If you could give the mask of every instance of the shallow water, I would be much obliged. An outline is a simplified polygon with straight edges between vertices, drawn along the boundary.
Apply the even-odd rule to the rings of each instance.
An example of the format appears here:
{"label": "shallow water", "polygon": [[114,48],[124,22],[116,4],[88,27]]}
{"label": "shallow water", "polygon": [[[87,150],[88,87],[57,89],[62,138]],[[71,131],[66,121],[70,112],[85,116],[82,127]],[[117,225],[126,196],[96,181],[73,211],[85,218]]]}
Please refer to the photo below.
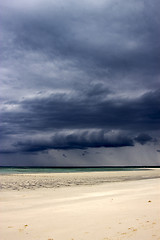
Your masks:
{"label": "shallow water", "polygon": [[35,173],[62,173],[79,172],[99,172],[117,171],[134,171],[149,170],[149,168],[141,167],[0,167],[0,174],[17,174],[30,173],[28,174]]}

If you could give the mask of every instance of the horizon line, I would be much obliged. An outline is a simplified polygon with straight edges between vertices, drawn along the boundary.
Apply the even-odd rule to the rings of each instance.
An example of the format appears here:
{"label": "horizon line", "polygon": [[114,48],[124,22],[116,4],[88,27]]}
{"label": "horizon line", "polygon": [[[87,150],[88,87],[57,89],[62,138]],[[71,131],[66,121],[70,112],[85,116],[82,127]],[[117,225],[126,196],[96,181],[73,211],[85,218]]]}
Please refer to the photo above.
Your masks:
{"label": "horizon line", "polygon": [[0,168],[6,167],[11,168],[138,168],[136,167],[145,168],[159,168],[160,166],[160,165],[134,165],[132,166],[130,165],[131,166],[125,165],[124,166],[120,165],[114,166],[116,165],[112,166],[0,166]]}

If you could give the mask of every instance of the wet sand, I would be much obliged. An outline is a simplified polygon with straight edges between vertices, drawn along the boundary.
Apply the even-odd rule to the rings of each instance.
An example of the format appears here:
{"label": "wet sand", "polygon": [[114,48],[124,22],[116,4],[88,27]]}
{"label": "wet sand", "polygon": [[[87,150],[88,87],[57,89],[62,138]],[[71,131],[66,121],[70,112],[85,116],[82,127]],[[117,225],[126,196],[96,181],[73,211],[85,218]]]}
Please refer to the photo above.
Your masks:
{"label": "wet sand", "polygon": [[2,189],[0,193],[0,234],[2,240],[26,240],[34,240],[112,240],[128,239],[135,240],[143,239],[148,240],[154,239],[160,240],[160,169],[154,169],[156,170],[129,172],[106,172],[51,174],[41,174],[1,175],[0,180]]}
{"label": "wet sand", "polygon": [[0,174],[0,189],[2,190],[6,189],[11,190],[22,190],[31,189],[33,190],[41,188],[58,188],[62,187],[85,186],[98,185],[104,183],[118,182],[138,180],[160,178],[160,168],[146,168],[146,169],[135,171],[119,171],[97,172],[89,172],[67,173],[47,173],[15,174]]}

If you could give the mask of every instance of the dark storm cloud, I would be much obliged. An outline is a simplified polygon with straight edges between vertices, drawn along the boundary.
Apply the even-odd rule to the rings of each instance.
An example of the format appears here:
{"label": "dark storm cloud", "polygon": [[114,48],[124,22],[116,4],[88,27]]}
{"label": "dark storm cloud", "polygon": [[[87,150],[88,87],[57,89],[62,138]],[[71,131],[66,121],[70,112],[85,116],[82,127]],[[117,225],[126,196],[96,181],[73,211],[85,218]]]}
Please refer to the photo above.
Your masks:
{"label": "dark storm cloud", "polygon": [[[160,58],[160,44],[159,40],[160,32],[160,17],[159,13],[160,5],[159,0],[147,1],[138,0],[134,1],[123,0],[93,1],[86,0],[81,2],[69,1],[51,1],[35,0],[29,1],[7,0],[1,3],[1,59],[1,67],[0,72],[3,92],[1,112],[0,132],[4,142],[1,147],[1,153],[26,152],[44,152],[51,149],[85,149],[89,148],[133,146],[135,141],[142,145],[151,142],[158,135],[160,118],[160,99],[159,80],[160,70],[159,66]],[[119,132],[116,136],[112,134],[112,130]],[[66,135],[65,131],[73,132]],[[96,129],[102,129],[97,134]],[[105,134],[110,131],[110,135]]]}
{"label": "dark storm cloud", "polygon": [[84,88],[83,94],[84,92],[87,96],[86,97],[94,98],[98,97],[99,99],[102,98],[102,99],[108,95],[108,94],[112,93],[110,89],[106,88],[102,83],[96,83],[98,84],[90,85],[88,89],[86,87],[86,91]]}
{"label": "dark storm cloud", "polygon": [[80,68],[85,69],[91,75],[98,76],[103,74],[103,69],[109,69],[112,75],[136,71],[140,74],[150,74],[155,75],[159,70],[160,53],[158,54],[160,47],[157,37],[159,34],[159,17],[158,10],[159,2],[155,0],[151,2],[135,1],[120,1],[106,2],[100,11],[93,7],[87,2],[83,4],[77,4],[68,0],[68,4],[62,3],[58,4],[54,4],[47,2],[39,7],[34,8],[18,9],[11,7],[5,8],[2,13],[5,29],[14,34],[13,44],[21,51],[26,50],[37,51],[46,55],[46,57],[51,59],[56,58],[64,58],[76,61]]}
{"label": "dark storm cloud", "polygon": [[152,137],[147,134],[143,133],[139,134],[135,139],[135,141],[141,144],[142,145],[143,145],[148,142],[152,141]]}
{"label": "dark storm cloud", "polygon": [[44,151],[52,149],[61,150],[81,149],[94,148],[107,147],[113,148],[117,147],[134,146],[133,141],[132,139],[127,136],[123,134],[113,134],[115,135],[108,134],[102,131],[85,131],[81,132],[76,132],[69,134],[62,133],[58,133],[46,140],[44,136],[42,139],[27,140],[23,140],[18,142],[14,145],[15,149],[15,153],[16,151],[25,152],[35,152]]}
{"label": "dark storm cloud", "polygon": [[[147,134],[140,134],[134,138],[137,132],[144,130],[145,131],[150,131],[159,130],[160,114],[160,94],[159,90],[154,92],[150,92],[137,99],[132,100],[126,99],[112,99],[103,101],[97,99],[97,93],[95,94],[95,98],[86,96],[74,99],[70,98],[69,99],[64,95],[52,95],[46,98],[40,98],[25,100],[17,104],[21,106],[22,111],[16,112],[5,112],[2,117],[2,127],[4,134],[6,130],[6,137],[17,135],[11,148],[8,147],[8,153],[15,151],[26,152],[40,152],[52,149],[61,149],[65,150],[74,149],[80,149],[106,147],[115,147],[134,146],[134,140],[142,145],[152,141],[152,137]],[[114,129],[125,131],[125,135],[121,132],[117,135],[112,134],[106,137],[105,136],[103,131],[97,132],[90,132],[86,131],[82,133],[83,129],[95,129],[98,128],[102,128],[107,130]],[[32,140],[25,139],[26,134],[31,136],[37,133],[51,133],[56,132],[58,133],[48,140],[39,140],[39,137]],[[63,129],[64,133],[66,129],[74,131],[77,129],[82,129],[76,133],[70,134],[59,133]],[[24,140],[17,141],[18,135],[24,135]],[[2,149],[1,153],[7,153],[7,149]]]}
{"label": "dark storm cloud", "polygon": [[[90,82],[97,81],[103,82],[104,87],[107,86],[109,92],[115,89],[118,91],[125,91],[132,90],[136,88],[143,90],[153,89],[159,85],[158,76],[160,72],[159,64],[160,60],[159,25],[159,15],[158,11],[160,3],[156,0],[148,2],[142,1],[114,1],[104,1],[94,4],[89,1],[76,3],[73,1],[55,2],[43,1],[30,3],[15,1],[11,3],[8,1],[1,3],[2,13],[1,17],[2,31],[2,48],[3,64],[5,69],[10,69],[8,73],[8,85],[15,77],[14,88],[23,88],[22,80],[26,89],[36,89],[39,91],[46,87],[54,89],[60,88],[79,89],[84,90],[88,87]],[[95,94],[95,90],[103,93],[103,89],[99,87],[100,88],[87,92],[91,95]],[[44,65],[47,61],[48,65]]]}
{"label": "dark storm cloud", "polygon": [[[155,91],[147,93],[140,97],[135,99],[105,99],[107,100],[97,99],[97,93],[95,98],[86,97],[82,98],[82,96],[74,98],[69,98],[64,95],[52,95],[48,97],[24,100],[18,103],[21,107],[22,111],[12,112],[5,112],[2,116],[2,131],[10,134],[21,133],[31,131],[50,131],[58,129],[87,129],[95,128],[114,129],[118,129],[138,132],[141,131],[150,131],[159,130],[160,114],[160,91]],[[136,140],[140,139],[141,135]]]}

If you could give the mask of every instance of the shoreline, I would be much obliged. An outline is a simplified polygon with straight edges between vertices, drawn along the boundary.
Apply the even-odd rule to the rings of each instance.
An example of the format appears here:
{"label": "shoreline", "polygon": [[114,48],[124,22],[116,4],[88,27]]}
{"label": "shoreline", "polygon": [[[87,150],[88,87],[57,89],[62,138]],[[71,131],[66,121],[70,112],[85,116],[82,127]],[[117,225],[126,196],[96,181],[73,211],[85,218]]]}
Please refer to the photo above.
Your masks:
{"label": "shoreline", "polygon": [[145,170],[133,171],[119,171],[97,172],[81,172],[59,173],[34,173],[28,174],[30,173],[18,174],[0,174],[0,191],[9,190],[17,190],[21,191],[26,189],[29,190],[33,190],[41,188],[54,188],[52,189],[64,187],[83,186],[99,185],[107,183],[118,182],[123,182],[139,180],[146,179],[151,179],[160,178],[160,169],[156,169],[152,168],[154,169],[149,169],[149,171]]}

